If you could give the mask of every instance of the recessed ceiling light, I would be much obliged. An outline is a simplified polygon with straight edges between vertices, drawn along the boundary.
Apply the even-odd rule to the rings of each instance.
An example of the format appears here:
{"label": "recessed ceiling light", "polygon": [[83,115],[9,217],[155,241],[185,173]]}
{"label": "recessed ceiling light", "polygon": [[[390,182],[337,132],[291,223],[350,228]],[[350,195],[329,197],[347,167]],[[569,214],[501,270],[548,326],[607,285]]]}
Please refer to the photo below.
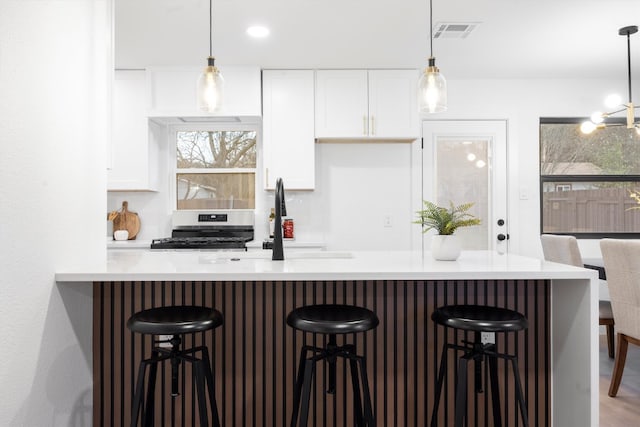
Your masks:
{"label": "recessed ceiling light", "polygon": [[247,29],[247,34],[251,36],[252,37],[259,38],[263,38],[269,35],[270,32],[269,29],[263,26],[252,26]]}

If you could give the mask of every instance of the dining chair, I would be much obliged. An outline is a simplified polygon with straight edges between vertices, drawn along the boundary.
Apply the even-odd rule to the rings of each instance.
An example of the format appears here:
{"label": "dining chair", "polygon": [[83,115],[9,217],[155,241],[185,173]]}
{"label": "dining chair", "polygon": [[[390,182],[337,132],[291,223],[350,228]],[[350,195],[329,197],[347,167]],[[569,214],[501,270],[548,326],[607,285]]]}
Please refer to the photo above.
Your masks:
{"label": "dining chair", "polygon": [[630,343],[640,346],[640,269],[638,269],[638,260],[640,260],[640,241],[613,239],[603,239],[600,243],[601,250],[606,271],[613,311],[615,316],[618,342],[611,383],[608,394],[612,397],[616,396],[622,377],[625,364],[628,345]]}
{"label": "dining chair", "polygon": [[[546,234],[540,236],[545,260],[580,267],[585,267],[582,258],[577,242],[577,239],[573,236]],[[599,300],[599,325],[606,327],[606,333],[608,352],[609,358],[614,358],[615,354],[614,338],[615,334],[615,323],[610,300]]]}

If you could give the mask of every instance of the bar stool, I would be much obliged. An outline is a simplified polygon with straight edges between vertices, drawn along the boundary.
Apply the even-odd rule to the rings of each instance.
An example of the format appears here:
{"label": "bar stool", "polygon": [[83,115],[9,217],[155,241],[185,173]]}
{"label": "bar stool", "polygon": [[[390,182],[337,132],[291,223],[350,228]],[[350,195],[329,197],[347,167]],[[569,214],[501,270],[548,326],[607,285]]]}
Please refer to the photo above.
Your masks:
{"label": "bar stool", "polygon": [[[198,401],[200,426],[208,426],[207,403],[205,397],[205,382],[208,389],[214,427],[220,427],[214,392],[213,379],[208,351],[206,346],[201,346],[180,350],[181,335],[188,333],[201,332],[216,328],[223,324],[223,315],[218,311],[207,307],[187,306],[168,306],[149,309],[137,312],[128,319],[127,326],[132,332],[156,335],[171,335],[172,339],[160,341],[156,339],[155,344],[170,342],[172,348],[165,348],[154,345],[151,358],[141,361],[139,368],[132,413],[131,427],[136,427],[141,410],[146,369],[150,366],[146,398],[145,410],[142,416],[142,426],[152,426],[154,422],[154,395],[158,363],[170,359],[171,367],[171,394],[173,398],[179,395],[178,378],[180,362],[187,362],[192,363]],[[201,360],[194,356],[195,352],[202,352]]]}
{"label": "bar stool", "polygon": [[445,343],[442,353],[439,372],[436,385],[434,405],[432,414],[431,427],[437,427],[437,413],[445,374],[447,370],[447,349],[464,351],[458,362],[457,381],[455,389],[455,427],[463,427],[467,412],[467,377],[468,363],[473,360],[475,372],[475,388],[476,394],[482,392],[482,361],[488,361],[493,413],[494,427],[502,427],[497,369],[497,359],[502,358],[510,361],[514,372],[517,399],[523,424],[528,427],[528,416],[520,379],[516,356],[497,352],[495,343],[483,344],[481,338],[481,332],[504,332],[519,331],[527,328],[527,320],[524,315],[512,310],[494,307],[473,305],[454,305],[437,308],[432,314],[432,320],[443,326],[473,332],[475,337],[473,342],[462,341],[464,345]]}
{"label": "bar stool", "polygon": [[[355,344],[346,344],[342,346],[337,346],[336,335],[368,331],[374,328],[379,324],[379,320],[375,313],[365,308],[346,305],[332,305],[323,304],[306,306],[295,309],[287,315],[287,324],[293,328],[301,331],[328,335],[328,343],[325,349],[311,346],[303,346],[301,351],[297,377],[294,393],[293,412],[290,426],[307,426],[311,388],[315,371],[315,364],[323,360],[328,364],[328,388],[327,393],[334,394],[336,386],[336,359],[339,357],[350,360],[350,367],[355,407],[356,427],[375,426],[364,357],[356,354]],[[359,388],[362,387],[362,396]],[[300,416],[298,424],[298,413]]]}

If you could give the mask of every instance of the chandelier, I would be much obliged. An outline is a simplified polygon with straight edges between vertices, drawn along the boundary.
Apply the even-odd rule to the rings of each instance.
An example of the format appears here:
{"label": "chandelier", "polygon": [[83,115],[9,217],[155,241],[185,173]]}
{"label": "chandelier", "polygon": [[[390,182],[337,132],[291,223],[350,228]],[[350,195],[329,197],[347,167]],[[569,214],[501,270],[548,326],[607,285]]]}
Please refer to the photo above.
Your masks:
{"label": "chandelier", "polygon": [[[602,129],[608,126],[621,126],[625,125],[629,129],[635,129],[640,136],[640,122],[635,122],[635,116],[634,105],[632,101],[630,40],[630,36],[638,31],[638,26],[628,26],[619,29],[618,34],[627,37],[627,52],[628,74],[628,103],[623,103],[622,99],[618,94],[609,95],[605,100],[605,106],[613,111],[605,112],[596,112],[591,115],[590,120],[582,123],[580,127],[581,131],[586,134],[590,134],[597,129]],[[605,119],[622,112],[626,112],[626,123],[607,123]]]}

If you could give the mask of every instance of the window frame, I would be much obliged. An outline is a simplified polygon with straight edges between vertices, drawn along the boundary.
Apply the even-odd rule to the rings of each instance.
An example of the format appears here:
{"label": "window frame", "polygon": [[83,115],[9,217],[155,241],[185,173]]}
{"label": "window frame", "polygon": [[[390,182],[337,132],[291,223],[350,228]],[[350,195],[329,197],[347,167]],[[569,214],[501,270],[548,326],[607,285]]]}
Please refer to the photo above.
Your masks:
{"label": "window frame", "polygon": [[[578,126],[584,121],[590,118],[563,117],[557,118],[542,117],[539,119],[538,134],[539,145],[538,150],[539,157],[538,160],[539,184],[539,220],[540,234],[544,233],[544,204],[544,183],[561,184],[569,182],[573,183],[578,182],[637,182],[640,187],[640,175],[542,175],[542,164],[541,159],[542,145],[540,127],[544,124],[574,124]],[[640,238],[640,231],[636,232],[554,232],[553,234],[574,236],[578,239],[600,239],[609,237],[613,238],[628,239],[636,239]],[[607,120],[607,123],[626,124],[625,118],[612,118]]]}
{"label": "window frame", "polygon": [[[196,123],[173,124],[168,127],[171,155],[169,174],[171,201],[171,206],[174,211],[178,211],[177,186],[177,174],[233,174],[254,173],[254,207],[248,210],[255,210],[257,206],[258,176],[260,160],[261,134],[261,128],[258,124],[250,123],[208,122],[203,123],[200,122]],[[256,164],[255,168],[219,168],[215,169],[191,168],[179,169],[177,166],[177,132],[207,132],[209,131],[217,132],[226,131],[237,131],[256,132]],[[181,211],[187,211],[191,209],[181,209]],[[212,210],[222,210],[220,209],[209,209]]]}

